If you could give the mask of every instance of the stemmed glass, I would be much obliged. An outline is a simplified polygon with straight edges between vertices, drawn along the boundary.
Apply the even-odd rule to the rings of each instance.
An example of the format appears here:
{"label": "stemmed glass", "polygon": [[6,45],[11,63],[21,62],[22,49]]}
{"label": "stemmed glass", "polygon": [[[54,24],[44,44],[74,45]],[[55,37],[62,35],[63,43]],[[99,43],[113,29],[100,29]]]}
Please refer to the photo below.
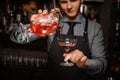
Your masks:
{"label": "stemmed glass", "polygon": [[[78,40],[75,38],[70,38],[66,37],[68,38],[62,36],[58,36],[57,39],[59,46],[62,46],[60,47],[64,48],[64,50],[68,53],[72,47],[73,48],[75,46]],[[73,66],[74,64],[72,62],[68,61],[63,61],[65,62],[61,62],[60,65],[63,66]]]}

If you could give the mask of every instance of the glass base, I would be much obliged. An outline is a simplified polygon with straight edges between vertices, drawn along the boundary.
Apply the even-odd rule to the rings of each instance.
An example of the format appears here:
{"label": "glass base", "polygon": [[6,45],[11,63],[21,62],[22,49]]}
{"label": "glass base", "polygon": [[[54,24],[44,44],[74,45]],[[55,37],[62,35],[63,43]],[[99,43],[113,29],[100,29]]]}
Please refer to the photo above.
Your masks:
{"label": "glass base", "polygon": [[74,64],[70,62],[67,61],[65,62],[60,63],[61,66],[73,66]]}

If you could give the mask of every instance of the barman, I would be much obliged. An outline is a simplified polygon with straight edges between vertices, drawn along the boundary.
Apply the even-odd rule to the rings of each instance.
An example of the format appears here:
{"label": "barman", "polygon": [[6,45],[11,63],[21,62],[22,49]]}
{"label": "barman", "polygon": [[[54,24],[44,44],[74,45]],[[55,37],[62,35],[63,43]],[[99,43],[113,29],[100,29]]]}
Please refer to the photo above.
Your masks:
{"label": "barman", "polygon": [[[50,79],[57,80],[58,78],[61,80],[90,80],[90,77],[93,76],[104,73],[107,65],[106,57],[106,53],[104,45],[104,41],[103,32],[100,24],[97,23],[90,20],[86,17],[82,15],[80,11],[80,7],[83,2],[83,0],[56,0],[56,3],[59,9],[52,9],[50,14],[48,14],[48,11],[46,10],[38,10],[38,14],[33,15],[31,18],[32,22],[34,22],[36,16],[42,14],[46,15],[51,15],[53,11],[53,13],[59,11],[57,12],[61,11],[63,16],[59,20],[59,25],[64,24],[64,27],[52,34],[47,36],[48,38],[48,42],[50,47],[48,53],[48,69],[49,69],[47,78]],[[24,36],[27,34],[22,32],[23,31],[22,28],[18,28],[12,32],[10,36],[11,40],[17,43],[24,44],[22,43],[27,43],[42,37],[35,35],[34,33],[30,36]],[[59,46],[58,43],[57,38],[58,36],[71,37],[71,36],[77,38],[78,40],[78,41],[74,47],[67,53],[66,53],[64,49]],[[72,66],[61,66],[59,62],[66,61],[68,60],[75,64]],[[70,32],[69,34],[69,31],[71,27],[71,25],[72,25],[72,33]],[[30,27],[30,25],[24,25],[24,27]],[[74,25],[71,24],[69,23],[74,23]],[[29,42],[28,40],[29,38]]]}

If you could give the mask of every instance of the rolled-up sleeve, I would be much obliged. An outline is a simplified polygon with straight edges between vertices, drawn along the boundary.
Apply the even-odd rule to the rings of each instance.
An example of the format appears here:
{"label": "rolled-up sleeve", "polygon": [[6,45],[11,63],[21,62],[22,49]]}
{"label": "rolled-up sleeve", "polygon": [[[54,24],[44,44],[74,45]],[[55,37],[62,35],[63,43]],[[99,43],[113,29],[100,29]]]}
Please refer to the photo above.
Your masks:
{"label": "rolled-up sleeve", "polygon": [[106,55],[106,51],[104,45],[104,38],[102,29],[100,25],[96,25],[94,29],[92,34],[94,34],[94,35],[91,41],[91,49],[90,47],[91,55],[91,59],[88,59],[88,65],[87,72],[91,74],[103,73],[106,69],[107,63]]}
{"label": "rolled-up sleeve", "polygon": [[[28,34],[24,32],[23,28],[19,27],[15,29],[10,35],[11,42],[12,40],[13,42],[23,44],[28,43],[39,38],[41,38],[33,33],[31,33],[31,35]],[[24,25],[23,27],[30,27],[30,24],[26,24],[28,25]]]}

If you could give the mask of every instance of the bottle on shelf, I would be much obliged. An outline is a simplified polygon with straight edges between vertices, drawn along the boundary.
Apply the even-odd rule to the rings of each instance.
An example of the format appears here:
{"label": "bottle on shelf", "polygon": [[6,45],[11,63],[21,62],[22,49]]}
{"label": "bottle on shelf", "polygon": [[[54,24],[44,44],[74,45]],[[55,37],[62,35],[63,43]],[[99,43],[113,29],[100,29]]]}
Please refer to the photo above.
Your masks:
{"label": "bottle on shelf", "polygon": [[0,8],[0,17],[1,15],[0,20],[0,34],[4,32],[5,27],[3,22],[3,18],[4,14]]}
{"label": "bottle on shelf", "polygon": [[18,24],[21,23],[23,11],[23,9],[21,5],[18,5],[16,11],[15,10],[16,16],[16,21]]}
{"label": "bottle on shelf", "polygon": [[120,15],[119,17],[120,13],[120,1],[118,0],[117,1],[116,3],[115,1],[115,15],[116,13],[115,18],[115,25],[114,23],[115,27],[114,30],[115,28],[114,34],[113,45],[113,49],[116,51],[120,51]]}
{"label": "bottle on shelf", "polygon": [[23,13],[22,16],[21,21],[23,24],[27,24],[31,22],[30,21],[29,16],[28,18],[29,12],[27,10],[23,9]]}
{"label": "bottle on shelf", "polygon": [[120,0],[117,0],[116,5],[116,15],[117,19],[119,19],[120,21],[120,15],[119,17],[120,13]]}
{"label": "bottle on shelf", "polygon": [[120,21],[118,19],[115,25],[115,31],[113,44],[113,49],[118,51],[119,49],[120,51],[120,29],[119,31],[120,25]]}

